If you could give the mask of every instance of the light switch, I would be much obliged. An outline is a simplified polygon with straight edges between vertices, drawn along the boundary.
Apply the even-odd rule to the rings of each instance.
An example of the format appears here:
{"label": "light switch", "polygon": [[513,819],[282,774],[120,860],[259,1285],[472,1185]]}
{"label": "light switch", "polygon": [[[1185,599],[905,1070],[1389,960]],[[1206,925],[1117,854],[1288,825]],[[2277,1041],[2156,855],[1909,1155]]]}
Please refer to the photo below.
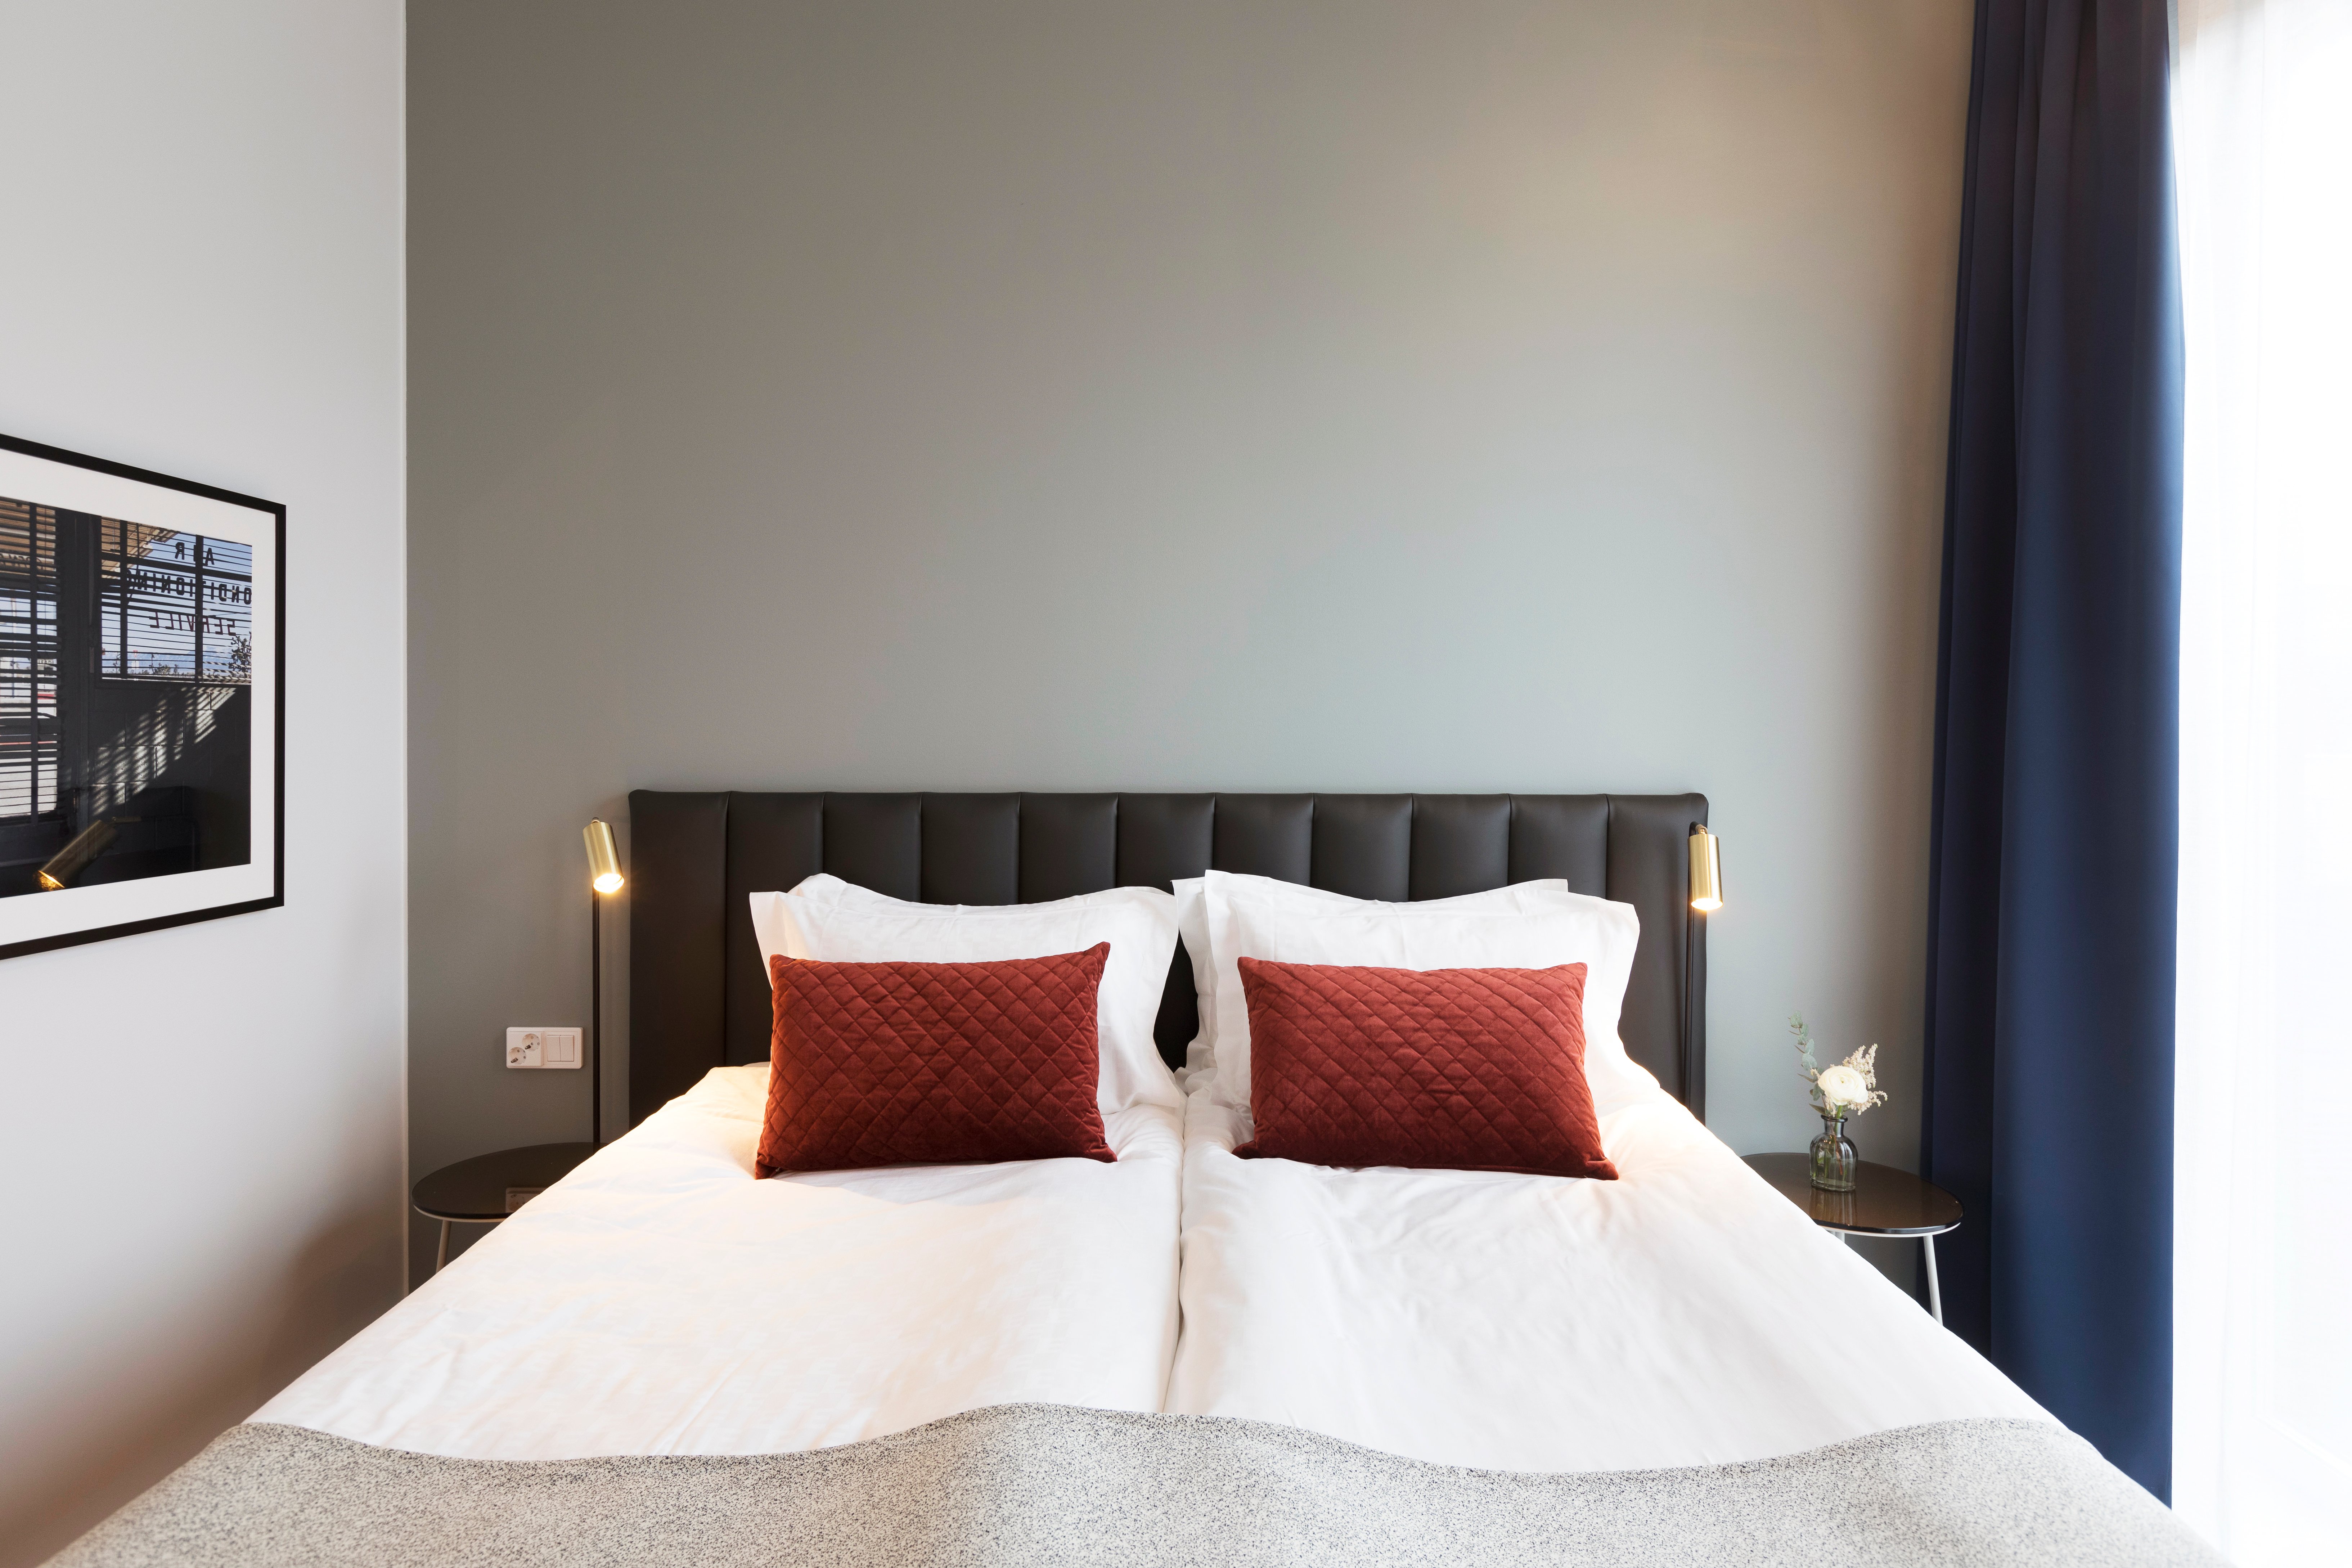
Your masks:
{"label": "light switch", "polygon": [[506,1065],[511,1068],[579,1068],[583,1064],[583,1030],[576,1026],[525,1026],[509,1028],[506,1033]]}

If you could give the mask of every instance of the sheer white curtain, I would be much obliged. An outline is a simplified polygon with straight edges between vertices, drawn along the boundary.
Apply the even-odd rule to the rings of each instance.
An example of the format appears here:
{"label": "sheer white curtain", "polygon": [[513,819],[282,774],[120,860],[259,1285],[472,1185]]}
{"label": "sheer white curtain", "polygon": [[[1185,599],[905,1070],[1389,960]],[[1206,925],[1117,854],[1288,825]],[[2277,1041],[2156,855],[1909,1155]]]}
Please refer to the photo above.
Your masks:
{"label": "sheer white curtain", "polygon": [[2242,1564],[2352,1563],[2352,0],[2179,0],[2175,107],[2188,352],[2188,453],[2182,643],[2182,784],[2176,1258],[2175,1508]]}

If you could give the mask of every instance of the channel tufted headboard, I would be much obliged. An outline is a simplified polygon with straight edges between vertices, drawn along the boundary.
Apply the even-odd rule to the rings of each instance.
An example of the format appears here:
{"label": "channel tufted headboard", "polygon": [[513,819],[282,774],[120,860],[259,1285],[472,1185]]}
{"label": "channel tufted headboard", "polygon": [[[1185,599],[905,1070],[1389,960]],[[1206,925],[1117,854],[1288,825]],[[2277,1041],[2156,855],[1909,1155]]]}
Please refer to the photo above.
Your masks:
{"label": "channel tufted headboard", "polygon": [[[1696,1113],[1704,1116],[1705,924],[1687,906],[1687,829],[1707,819],[1704,795],[782,793],[636,791],[630,795],[630,1121],[634,1124],[718,1066],[765,1060],[770,1047],[770,998],[748,912],[749,893],[786,889],[822,870],[896,898],[943,903],[1039,902],[1122,885],[1161,886],[1211,868],[1273,877],[1359,897],[1402,901],[1453,896],[1539,878],[1565,877],[1571,889],[1634,904],[1643,931],[1620,1028],[1629,1053]],[[1164,1057],[1178,1064],[1198,1025],[1189,965],[1180,948],[1155,1029]]]}

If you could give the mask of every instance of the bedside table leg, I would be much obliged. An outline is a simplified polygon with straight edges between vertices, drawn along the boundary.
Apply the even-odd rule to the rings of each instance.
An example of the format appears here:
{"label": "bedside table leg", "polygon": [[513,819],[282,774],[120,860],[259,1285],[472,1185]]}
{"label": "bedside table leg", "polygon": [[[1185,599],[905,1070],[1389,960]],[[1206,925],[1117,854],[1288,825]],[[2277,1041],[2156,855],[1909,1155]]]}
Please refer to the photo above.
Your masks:
{"label": "bedside table leg", "polygon": [[1926,1269],[1931,1312],[1939,1326],[1943,1323],[1933,1236],[1926,1236],[1922,1237],[1925,1251]]}
{"label": "bedside table leg", "polygon": [[[444,1217],[439,1223],[439,1231],[434,1273],[437,1274],[446,1266],[447,1256],[451,1222]],[[1930,1268],[1932,1279],[1932,1245]]]}

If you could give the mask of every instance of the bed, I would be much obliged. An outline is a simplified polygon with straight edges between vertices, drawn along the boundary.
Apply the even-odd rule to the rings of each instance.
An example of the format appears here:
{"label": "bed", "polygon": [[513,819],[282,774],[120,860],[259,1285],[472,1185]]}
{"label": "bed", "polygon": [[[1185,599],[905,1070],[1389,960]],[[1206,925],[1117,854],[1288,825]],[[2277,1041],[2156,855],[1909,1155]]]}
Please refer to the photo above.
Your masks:
{"label": "bed", "polygon": [[[1672,796],[638,794],[632,797],[630,1131],[60,1561],[71,1563],[1009,1563],[2212,1561],[2167,1513],[1892,1286],[1769,1190],[1703,1128],[1705,929],[1685,902],[1685,838],[1706,800]],[[1629,1071],[1595,1094],[1617,1182],[1443,1171],[1343,1170],[1234,1156],[1234,1117],[1198,1081],[1188,1103],[1131,1107],[1108,1126],[1118,1157],[753,1179],[770,1011],[750,897],[825,873],[898,900],[993,907],[1177,881],[1215,868],[1405,904],[1549,878],[1635,908],[1642,926],[1619,1024]],[[1200,1027],[1197,975],[1177,952],[1152,1028],[1172,1076]]]}

